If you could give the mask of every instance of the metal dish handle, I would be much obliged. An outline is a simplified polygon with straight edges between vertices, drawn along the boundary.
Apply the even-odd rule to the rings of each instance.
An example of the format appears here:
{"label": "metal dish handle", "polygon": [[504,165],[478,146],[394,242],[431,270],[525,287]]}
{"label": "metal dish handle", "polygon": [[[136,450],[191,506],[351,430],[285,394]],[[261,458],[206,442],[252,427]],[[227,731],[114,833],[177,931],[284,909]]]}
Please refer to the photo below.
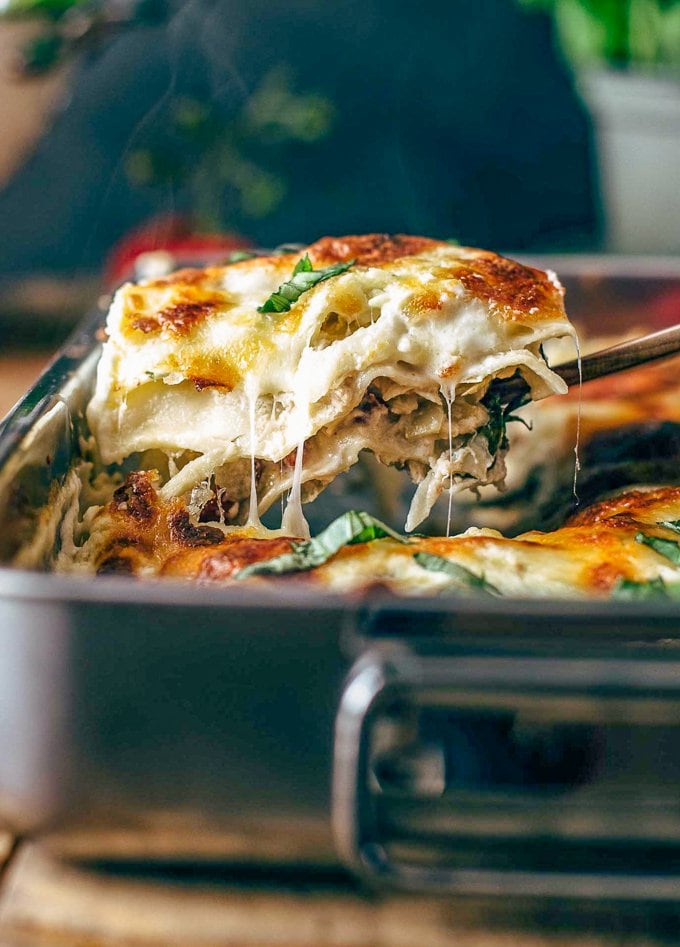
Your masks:
{"label": "metal dish handle", "polygon": [[[369,881],[427,893],[575,898],[636,901],[680,901],[680,873],[676,871],[640,871],[574,870],[540,871],[457,866],[425,865],[392,856],[384,842],[372,799],[370,764],[371,729],[378,709],[396,701],[412,701],[455,711],[506,705],[509,701],[540,701],[542,706],[558,706],[573,719],[589,719],[617,725],[627,721],[632,726],[650,722],[674,728],[680,736],[680,661],[675,657],[642,659],[638,656],[612,658],[499,656],[492,654],[419,654],[407,647],[389,645],[367,652],[355,665],[343,692],[336,720],[334,758],[332,816],[335,844],[345,864]],[[640,826],[631,826],[632,837]]]}

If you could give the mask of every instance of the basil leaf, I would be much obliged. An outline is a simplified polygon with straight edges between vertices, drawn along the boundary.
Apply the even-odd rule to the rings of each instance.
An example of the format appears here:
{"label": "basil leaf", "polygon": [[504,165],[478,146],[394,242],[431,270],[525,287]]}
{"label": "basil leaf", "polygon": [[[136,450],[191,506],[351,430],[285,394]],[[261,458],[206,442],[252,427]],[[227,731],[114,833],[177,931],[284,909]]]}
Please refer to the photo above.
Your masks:
{"label": "basil leaf", "polygon": [[492,456],[496,454],[499,448],[506,449],[508,444],[507,439],[504,413],[501,399],[497,393],[490,390],[481,402],[488,411],[488,422],[479,430],[487,439],[489,452]]}
{"label": "basil leaf", "polygon": [[423,552],[417,552],[413,557],[418,564],[429,571],[444,573],[454,580],[454,584],[459,587],[478,590],[488,594],[500,596],[501,594],[498,589],[482,577],[477,575],[458,563],[453,562],[443,557]]}
{"label": "basil leaf", "polygon": [[293,542],[291,552],[246,566],[235,575],[238,580],[257,574],[284,574],[292,572],[307,571],[324,563],[345,546],[372,541],[376,539],[388,537],[403,543],[408,542],[405,538],[365,512],[349,511],[334,521],[323,531],[315,537],[307,541]]}
{"label": "basil leaf", "polygon": [[680,598],[680,583],[667,584],[662,578],[658,577],[644,582],[637,582],[621,578],[612,591],[611,597],[617,600],[640,601],[662,598],[670,598],[675,599]]}
{"label": "basil leaf", "polygon": [[636,542],[646,545],[676,565],[680,565],[680,543],[673,540],[669,540],[657,537],[649,536],[639,531],[635,537]]}
{"label": "basil leaf", "polygon": [[680,533],[680,520],[676,520],[674,521],[661,521],[657,524],[676,533]]}
{"label": "basil leaf", "polygon": [[271,295],[257,311],[263,313],[280,313],[289,311],[292,305],[303,293],[319,283],[349,270],[354,265],[355,259],[345,263],[338,263],[319,270],[314,270],[307,254],[296,264],[290,280],[283,283],[276,292]]}
{"label": "basil leaf", "polygon": [[506,429],[508,423],[512,421],[518,421],[530,429],[530,425],[524,419],[513,414],[513,412],[528,402],[529,398],[528,392],[521,392],[510,401],[507,405],[503,405],[501,398],[492,386],[481,401],[488,413],[488,419],[486,424],[478,430],[487,440],[490,454],[495,455],[499,449],[505,450],[509,447]]}

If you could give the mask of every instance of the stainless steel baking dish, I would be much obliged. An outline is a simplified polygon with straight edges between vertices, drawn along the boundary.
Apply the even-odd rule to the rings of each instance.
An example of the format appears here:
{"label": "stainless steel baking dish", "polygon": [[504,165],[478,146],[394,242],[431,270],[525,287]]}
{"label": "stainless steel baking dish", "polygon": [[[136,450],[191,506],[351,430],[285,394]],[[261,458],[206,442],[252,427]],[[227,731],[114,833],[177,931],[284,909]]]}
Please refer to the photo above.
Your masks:
{"label": "stainless steel baking dish", "polygon": [[[178,860],[202,858],[242,864],[346,865],[366,877],[420,890],[680,901],[680,611],[671,604],[455,599],[398,600],[387,596],[347,598],[282,587],[277,592],[211,588],[114,578],[92,581],[0,567],[0,816],[15,832],[39,834],[64,856]],[[5,563],[30,538],[36,510],[78,454],[82,416],[97,360],[99,313],[81,328],[34,388],[0,427],[0,555]],[[620,314],[620,324],[659,323],[670,294],[680,294],[680,262],[567,259],[551,262],[569,285],[572,314]]]}

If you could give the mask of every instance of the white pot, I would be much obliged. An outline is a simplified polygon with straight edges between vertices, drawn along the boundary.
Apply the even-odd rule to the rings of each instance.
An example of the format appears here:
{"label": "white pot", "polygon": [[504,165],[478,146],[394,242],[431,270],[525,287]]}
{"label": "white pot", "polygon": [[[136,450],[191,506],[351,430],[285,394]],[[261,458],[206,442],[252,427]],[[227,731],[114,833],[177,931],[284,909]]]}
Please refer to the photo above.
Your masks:
{"label": "white pot", "polygon": [[680,76],[676,74],[605,71],[583,72],[579,77],[579,88],[594,118],[606,228],[607,249],[618,252],[671,254],[680,252]]}
{"label": "white pot", "polygon": [[6,181],[19,164],[28,154],[45,128],[51,114],[63,95],[68,77],[68,68],[62,67],[51,71],[45,76],[17,78],[16,69],[18,54],[22,47],[41,27],[35,21],[1,21],[0,26],[0,186]]}

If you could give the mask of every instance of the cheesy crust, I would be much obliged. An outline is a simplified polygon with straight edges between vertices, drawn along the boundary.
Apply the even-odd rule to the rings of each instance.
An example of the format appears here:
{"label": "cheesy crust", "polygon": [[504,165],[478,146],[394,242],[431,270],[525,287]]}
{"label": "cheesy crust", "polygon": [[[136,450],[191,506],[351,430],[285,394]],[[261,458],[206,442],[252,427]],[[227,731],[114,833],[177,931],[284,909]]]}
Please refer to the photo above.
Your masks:
{"label": "cheesy crust", "polygon": [[[633,490],[603,501],[579,513],[562,528],[546,533],[534,531],[510,539],[493,530],[474,528],[456,537],[411,537],[401,542],[389,537],[345,545],[323,563],[307,571],[242,580],[249,582],[300,582],[335,592],[358,592],[377,585],[403,595],[439,594],[452,585],[445,571],[424,569],[416,557],[422,553],[461,567],[482,586],[487,584],[498,595],[518,597],[609,597],[621,583],[680,582],[680,487],[662,487],[645,491]],[[155,472],[131,473],[94,520],[89,539],[63,567],[70,570],[142,577],[169,577],[205,583],[238,583],[240,570],[290,552],[302,538],[263,533],[251,527],[234,528],[218,522],[202,523],[176,497],[166,501],[156,490],[158,480]],[[677,549],[677,562],[653,548],[653,542],[660,539]]]}
{"label": "cheesy crust", "polygon": [[[168,458],[167,468],[160,464],[160,496],[165,500],[185,496],[208,478],[223,498],[227,521],[237,524],[252,522],[286,491],[310,501],[339,473],[354,465],[361,450],[372,450],[382,463],[406,468],[418,486],[406,525],[409,530],[421,523],[444,488],[453,492],[480,483],[502,483],[504,442],[484,433],[491,417],[485,397],[493,380],[520,372],[536,398],[566,389],[544,360],[540,346],[549,339],[573,334],[563,309],[563,290],[555,277],[484,251],[415,236],[371,235],[321,239],[298,254],[263,256],[220,267],[180,271],[167,277],[119,289],[107,319],[107,335],[88,416],[103,464],[120,463],[135,454],[161,450]],[[305,255],[316,270],[339,263],[352,264],[346,271],[309,288],[283,313],[260,312],[259,307],[287,280]],[[287,526],[304,533],[302,516],[289,518]]]}

